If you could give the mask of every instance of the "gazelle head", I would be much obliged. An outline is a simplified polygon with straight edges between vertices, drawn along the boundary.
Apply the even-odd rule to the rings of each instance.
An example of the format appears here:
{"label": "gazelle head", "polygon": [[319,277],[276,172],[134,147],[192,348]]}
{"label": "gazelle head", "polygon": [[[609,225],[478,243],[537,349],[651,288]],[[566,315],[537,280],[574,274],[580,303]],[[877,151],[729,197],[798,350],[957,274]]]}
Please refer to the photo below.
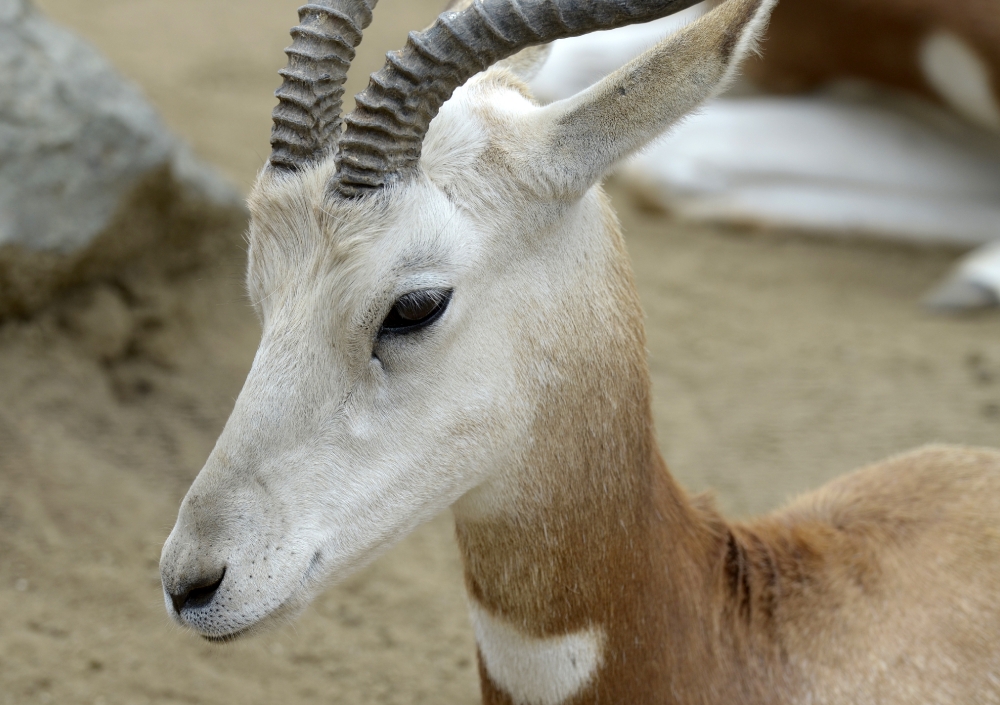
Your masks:
{"label": "gazelle head", "polygon": [[534,0],[485,0],[444,14],[376,73],[342,130],[339,116],[344,75],[376,0],[331,0],[303,7],[274,118],[273,153],[250,198],[249,290],[263,325],[262,340],[251,371],[218,443],[186,497],[161,558],[166,605],[176,620],[213,640],[230,638],[298,610],[328,578],[341,577],[444,508],[472,514],[532,512],[563,479],[542,470],[557,465],[575,429],[602,423],[600,408],[642,421],[648,402],[641,317],[621,236],[598,184],[606,172],[725,85],[761,30],[773,0],[730,0],[592,88],[567,101],[539,108],[522,82],[541,56],[520,50],[570,35],[657,18],[693,4],[691,0]]}

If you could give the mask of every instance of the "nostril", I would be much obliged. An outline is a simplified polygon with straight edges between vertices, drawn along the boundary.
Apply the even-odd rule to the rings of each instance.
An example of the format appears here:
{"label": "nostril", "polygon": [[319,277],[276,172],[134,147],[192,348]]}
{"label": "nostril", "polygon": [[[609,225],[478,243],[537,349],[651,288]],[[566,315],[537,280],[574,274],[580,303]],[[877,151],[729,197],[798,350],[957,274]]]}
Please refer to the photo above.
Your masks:
{"label": "nostril", "polygon": [[226,574],[226,570],[224,567],[220,575],[193,584],[188,588],[170,596],[175,610],[179,615],[184,608],[193,609],[204,607],[212,601]]}

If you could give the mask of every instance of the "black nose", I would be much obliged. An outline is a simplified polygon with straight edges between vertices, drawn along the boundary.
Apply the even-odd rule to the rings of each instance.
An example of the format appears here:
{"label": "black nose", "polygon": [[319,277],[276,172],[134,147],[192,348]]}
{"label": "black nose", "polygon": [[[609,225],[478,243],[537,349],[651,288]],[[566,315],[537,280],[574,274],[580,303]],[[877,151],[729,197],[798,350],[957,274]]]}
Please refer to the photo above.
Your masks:
{"label": "black nose", "polygon": [[185,609],[197,609],[208,605],[213,599],[225,576],[226,571],[224,567],[220,574],[210,577],[194,581],[188,586],[170,595],[175,611],[179,614]]}

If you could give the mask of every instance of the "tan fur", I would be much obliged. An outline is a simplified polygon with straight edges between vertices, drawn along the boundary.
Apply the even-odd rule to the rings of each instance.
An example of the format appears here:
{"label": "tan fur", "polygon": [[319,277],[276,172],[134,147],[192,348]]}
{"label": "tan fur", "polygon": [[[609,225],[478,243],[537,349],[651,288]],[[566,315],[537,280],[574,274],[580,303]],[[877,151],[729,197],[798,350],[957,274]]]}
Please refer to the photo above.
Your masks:
{"label": "tan fur", "polygon": [[[728,525],[705,499],[689,499],[668,474],[654,441],[642,316],[620,227],[597,181],[608,170],[729,81],[766,21],[770,0],[731,0],[577,98],[541,108],[532,103],[520,78],[531,69],[529,55],[475,78],[446,104],[427,135],[419,176],[360,201],[328,198],[332,159],[295,174],[262,173],[252,197],[248,287],[264,327],[260,349],[225,431],[185,499],[160,561],[165,597],[174,619],[213,640],[229,640],[282,620],[306,604],[327,579],[342,578],[447,505],[453,508],[473,613],[489,616],[477,633],[488,644],[495,671],[481,658],[483,700],[489,704],[541,704],[990,703],[999,699],[1000,453],[954,449],[929,449],[860,471],[759,521]],[[379,326],[399,296],[426,287],[449,287],[452,302],[436,322],[417,333],[383,338]],[[523,653],[562,669],[561,690],[546,689],[541,668],[522,668]],[[584,673],[575,672],[574,654],[587,655]],[[190,590],[202,589],[202,600],[188,604]]]}

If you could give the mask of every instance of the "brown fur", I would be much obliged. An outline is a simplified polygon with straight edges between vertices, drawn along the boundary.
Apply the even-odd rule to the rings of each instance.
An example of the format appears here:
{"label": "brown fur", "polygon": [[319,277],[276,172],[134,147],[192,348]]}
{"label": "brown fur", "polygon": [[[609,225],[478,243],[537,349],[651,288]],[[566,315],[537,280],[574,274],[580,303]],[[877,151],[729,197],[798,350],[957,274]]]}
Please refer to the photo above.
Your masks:
{"label": "brown fur", "polygon": [[[524,520],[457,523],[469,594],[492,612],[536,636],[561,635],[599,624],[607,631],[605,663],[596,680],[574,703],[819,703],[1000,702],[1000,657],[996,648],[1000,625],[996,586],[1000,577],[1000,453],[940,447],[913,452],[848,475],[776,513],[751,522],[728,525],[704,502],[690,501],[667,473],[653,442],[647,418],[617,420],[643,432],[632,433],[627,447],[618,447],[620,427],[608,426],[606,438],[582,432],[563,438],[566,449],[579,442],[574,464],[559,463],[563,493],[555,496],[549,512]],[[511,703],[482,669],[484,703]]]}
{"label": "brown fur", "polygon": [[783,92],[801,91],[840,78],[860,78],[938,98],[920,70],[918,54],[921,42],[934,30],[949,30],[969,43],[991,68],[996,95],[1000,95],[1000,6],[993,0],[782,0],[773,12],[762,56],[747,62],[746,75],[767,89]]}

